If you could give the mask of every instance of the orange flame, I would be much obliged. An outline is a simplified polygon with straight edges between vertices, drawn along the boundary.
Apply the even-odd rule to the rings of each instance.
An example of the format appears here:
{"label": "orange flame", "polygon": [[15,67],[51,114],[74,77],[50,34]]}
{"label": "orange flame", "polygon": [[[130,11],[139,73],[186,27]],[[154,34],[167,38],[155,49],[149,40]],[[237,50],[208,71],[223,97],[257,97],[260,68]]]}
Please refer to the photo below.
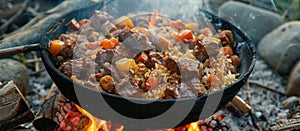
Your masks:
{"label": "orange flame", "polygon": [[106,123],[102,123],[104,122],[94,117],[88,112],[77,105],[75,105],[78,110],[79,111],[84,115],[88,117],[90,120],[89,126],[87,127],[86,131],[98,131],[100,127],[104,128],[105,131],[109,131],[106,125]]}
{"label": "orange flame", "polygon": [[200,131],[200,128],[198,124],[199,124],[198,121],[196,122],[190,123],[188,127],[188,131]]}
{"label": "orange flame", "polygon": [[158,20],[158,16],[159,14],[157,10],[155,11],[151,14],[151,15],[149,23],[149,25],[148,29],[154,29],[155,26],[154,25],[157,20]]}

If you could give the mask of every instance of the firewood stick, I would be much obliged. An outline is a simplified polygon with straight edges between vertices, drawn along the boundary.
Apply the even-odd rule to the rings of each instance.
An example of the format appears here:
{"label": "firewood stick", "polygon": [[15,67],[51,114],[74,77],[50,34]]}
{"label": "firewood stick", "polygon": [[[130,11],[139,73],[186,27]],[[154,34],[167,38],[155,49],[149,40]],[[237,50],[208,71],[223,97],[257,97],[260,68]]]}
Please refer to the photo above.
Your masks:
{"label": "firewood stick", "polygon": [[70,101],[67,99],[60,93],[55,85],[53,85],[50,90],[48,95],[39,112],[36,118],[33,122],[34,127],[39,130],[41,131],[46,130],[55,130],[60,124],[64,119],[67,112],[71,109],[72,105],[71,101]]}
{"label": "firewood stick", "polygon": [[263,88],[278,94],[285,96],[287,96],[286,93],[284,93],[276,89],[263,85],[259,83],[253,81],[249,81],[249,83],[257,87]]}
{"label": "firewood stick", "polygon": [[0,130],[3,130],[11,128],[20,124],[21,124],[32,121],[34,118],[33,112],[30,109],[28,105],[26,100],[18,88],[13,82],[14,81],[9,81],[8,83],[1,88],[0,89],[0,109],[2,113],[0,115]]}
{"label": "firewood stick", "polygon": [[2,56],[15,55],[13,54],[23,53],[31,51],[35,51],[40,50],[40,44],[31,44],[33,45],[28,45],[15,47],[3,49],[0,50],[0,57]]}
{"label": "firewood stick", "polygon": [[252,108],[241,98],[239,96],[235,96],[232,100],[231,102],[233,105],[234,106],[238,109],[244,114],[249,112],[249,110],[250,112]]}

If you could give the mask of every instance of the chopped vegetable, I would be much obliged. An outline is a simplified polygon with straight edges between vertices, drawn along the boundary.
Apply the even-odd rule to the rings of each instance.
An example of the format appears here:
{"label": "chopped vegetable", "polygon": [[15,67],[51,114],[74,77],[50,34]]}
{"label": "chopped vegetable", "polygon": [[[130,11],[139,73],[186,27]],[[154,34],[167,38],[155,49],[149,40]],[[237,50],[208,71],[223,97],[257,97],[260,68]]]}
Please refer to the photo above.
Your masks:
{"label": "chopped vegetable", "polygon": [[186,29],[188,29],[195,32],[199,29],[199,27],[197,23],[190,23],[185,25]]}
{"label": "chopped vegetable", "polygon": [[116,62],[116,67],[117,67],[119,71],[125,72],[129,71],[130,68],[135,66],[135,60],[133,59],[123,58],[119,60]]}
{"label": "chopped vegetable", "polygon": [[109,40],[108,39],[104,39],[100,41],[100,46],[101,46],[105,49],[114,49],[115,48],[115,44]]}
{"label": "chopped vegetable", "polygon": [[210,87],[212,80],[213,82],[214,76],[215,78],[214,74],[215,73],[210,73],[210,74],[207,80],[207,83]]}
{"label": "chopped vegetable", "polygon": [[146,90],[155,89],[158,87],[158,82],[157,78],[153,77],[149,77],[146,81]]}
{"label": "chopped vegetable", "polygon": [[223,51],[224,55],[228,57],[231,57],[233,54],[233,52],[230,46],[224,46],[226,47],[221,47],[221,49],[219,50]]}
{"label": "chopped vegetable", "polygon": [[56,55],[60,53],[61,46],[62,47],[65,43],[63,41],[59,40],[54,40],[50,42],[50,45],[49,50],[51,54],[55,56]]}
{"label": "chopped vegetable", "polygon": [[114,46],[119,46],[120,44],[117,38],[111,37],[110,40],[112,42],[116,45]]}
{"label": "chopped vegetable", "polygon": [[134,25],[130,18],[125,16],[121,16],[123,17],[118,18],[115,22],[117,25],[123,28],[130,29],[134,28]]}
{"label": "chopped vegetable", "polygon": [[144,52],[143,52],[138,56],[137,61],[139,61],[143,63],[146,61],[147,61],[148,57],[146,53]]}
{"label": "chopped vegetable", "polygon": [[193,34],[191,30],[184,30],[180,31],[180,32],[177,37],[179,40],[183,41],[188,40],[192,40],[193,38]]}

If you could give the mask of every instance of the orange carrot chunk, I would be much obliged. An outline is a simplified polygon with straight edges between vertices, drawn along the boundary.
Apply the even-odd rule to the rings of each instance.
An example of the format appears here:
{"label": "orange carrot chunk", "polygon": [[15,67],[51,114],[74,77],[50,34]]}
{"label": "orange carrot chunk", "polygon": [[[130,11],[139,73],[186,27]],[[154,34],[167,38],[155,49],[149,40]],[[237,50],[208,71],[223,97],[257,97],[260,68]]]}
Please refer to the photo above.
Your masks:
{"label": "orange carrot chunk", "polygon": [[107,39],[104,39],[100,41],[100,46],[101,46],[105,49],[114,49],[115,45],[114,43]]}
{"label": "orange carrot chunk", "polygon": [[62,47],[65,43],[63,41],[59,40],[54,40],[50,42],[50,45],[49,50],[51,54],[55,56],[56,55],[60,53],[61,46]]}
{"label": "orange carrot chunk", "polygon": [[193,38],[193,34],[191,30],[183,30],[178,34],[177,38],[181,41],[188,40],[192,40]]}

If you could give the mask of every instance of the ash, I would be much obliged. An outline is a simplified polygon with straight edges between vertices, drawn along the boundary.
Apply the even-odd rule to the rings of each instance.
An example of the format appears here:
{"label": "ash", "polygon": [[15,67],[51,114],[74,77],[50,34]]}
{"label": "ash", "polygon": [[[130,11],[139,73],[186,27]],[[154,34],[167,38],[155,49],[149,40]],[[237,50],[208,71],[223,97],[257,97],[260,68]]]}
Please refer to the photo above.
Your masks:
{"label": "ash", "polygon": [[[240,129],[241,130],[251,130],[255,129],[254,126],[255,122],[263,129],[268,129],[272,123],[280,119],[286,118],[288,111],[287,109],[281,109],[281,102],[287,98],[281,95],[262,88],[254,87],[256,86],[251,85],[251,82],[259,83],[278,90],[278,91],[285,92],[285,86],[286,80],[277,74],[262,60],[258,59],[255,66],[254,70],[250,76],[248,81],[250,86],[247,90],[247,84],[242,88],[238,94],[243,100],[247,100],[246,102],[251,105],[253,114],[255,120],[253,121],[248,113],[243,116],[237,116],[232,113],[229,115]],[[247,98],[247,91],[250,91],[250,104],[249,102],[249,98]]]}

